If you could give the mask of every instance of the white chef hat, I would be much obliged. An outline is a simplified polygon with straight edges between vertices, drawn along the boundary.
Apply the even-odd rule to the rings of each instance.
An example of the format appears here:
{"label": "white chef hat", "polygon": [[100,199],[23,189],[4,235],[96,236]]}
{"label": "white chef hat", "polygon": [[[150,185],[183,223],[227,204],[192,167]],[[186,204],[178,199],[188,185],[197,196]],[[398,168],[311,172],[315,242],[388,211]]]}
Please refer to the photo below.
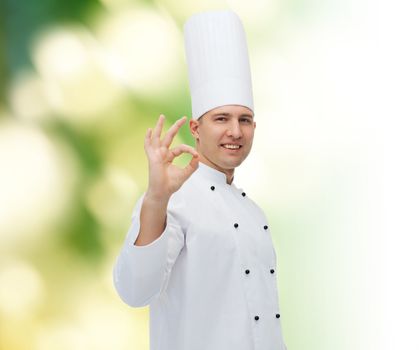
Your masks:
{"label": "white chef hat", "polygon": [[242,105],[254,111],[251,77],[245,31],[239,17],[232,10],[218,10],[193,14],[184,24],[184,35],[186,56],[192,105],[192,118],[197,119],[210,110],[223,105]]}

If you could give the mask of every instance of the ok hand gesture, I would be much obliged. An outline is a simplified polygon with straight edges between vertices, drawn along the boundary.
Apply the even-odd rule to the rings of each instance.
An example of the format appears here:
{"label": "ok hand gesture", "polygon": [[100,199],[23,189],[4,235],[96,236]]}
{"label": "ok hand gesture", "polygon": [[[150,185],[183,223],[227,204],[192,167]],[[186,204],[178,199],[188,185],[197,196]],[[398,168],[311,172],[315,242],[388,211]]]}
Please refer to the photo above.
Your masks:
{"label": "ok hand gesture", "polygon": [[[162,140],[160,139],[164,121],[164,115],[160,115],[157,123],[154,129],[148,128],[144,142],[144,146],[148,160],[149,168],[149,186],[147,192],[155,198],[167,199],[182,186],[182,185],[192,174],[198,168],[199,158],[199,154],[193,147],[183,144],[171,149],[169,148],[173,140],[180,128],[188,118],[183,117],[176,121],[170,128]],[[188,153],[193,156],[188,165],[182,169],[172,164],[173,160],[183,153]]]}

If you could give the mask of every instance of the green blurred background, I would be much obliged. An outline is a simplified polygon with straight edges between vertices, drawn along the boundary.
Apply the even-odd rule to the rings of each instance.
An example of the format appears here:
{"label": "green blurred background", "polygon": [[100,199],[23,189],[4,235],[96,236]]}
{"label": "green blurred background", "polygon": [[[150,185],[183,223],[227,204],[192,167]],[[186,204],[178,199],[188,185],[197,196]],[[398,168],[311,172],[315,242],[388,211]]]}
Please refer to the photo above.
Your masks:
{"label": "green blurred background", "polygon": [[[260,204],[268,216],[277,252],[282,327],[289,350],[419,349],[414,318],[418,308],[416,279],[409,278],[417,273],[415,216],[418,169],[415,162],[417,148],[413,98],[417,98],[417,66],[418,56],[414,9],[384,1],[315,0],[203,1],[135,0],[40,0],[36,1],[0,0],[0,350],[148,349],[148,308],[131,309],[120,301],[112,285],[112,267],[127,232],[134,203],[147,186],[147,163],[142,145],[146,129],[154,125],[161,112],[167,116],[166,127],[181,116],[191,114],[182,32],[183,21],[197,11],[230,8],[240,14],[247,33],[255,102],[256,131],[253,151],[237,172],[235,182]],[[173,144],[194,142],[184,126]],[[179,166],[189,159],[181,158]]]}

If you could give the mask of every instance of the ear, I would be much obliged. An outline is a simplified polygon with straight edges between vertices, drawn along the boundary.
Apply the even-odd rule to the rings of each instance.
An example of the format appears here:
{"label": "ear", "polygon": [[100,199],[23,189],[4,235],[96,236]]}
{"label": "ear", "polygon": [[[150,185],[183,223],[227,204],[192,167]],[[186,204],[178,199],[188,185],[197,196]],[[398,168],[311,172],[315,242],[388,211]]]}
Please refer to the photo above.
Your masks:
{"label": "ear", "polygon": [[195,139],[198,139],[199,135],[199,121],[194,119],[192,119],[189,121],[189,125],[190,131],[192,135]]}

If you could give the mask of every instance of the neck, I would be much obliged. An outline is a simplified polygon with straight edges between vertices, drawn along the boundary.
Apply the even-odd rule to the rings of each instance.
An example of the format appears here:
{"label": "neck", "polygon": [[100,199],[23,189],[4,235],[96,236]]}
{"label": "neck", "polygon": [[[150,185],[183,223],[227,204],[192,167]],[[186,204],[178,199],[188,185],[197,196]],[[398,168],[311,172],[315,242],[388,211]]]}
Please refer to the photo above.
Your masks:
{"label": "neck", "polygon": [[226,181],[230,186],[233,181],[234,177],[234,168],[230,169],[224,169],[220,167],[216,164],[212,162],[206,158],[201,154],[199,154],[199,161],[219,171],[224,173],[226,176]]}

